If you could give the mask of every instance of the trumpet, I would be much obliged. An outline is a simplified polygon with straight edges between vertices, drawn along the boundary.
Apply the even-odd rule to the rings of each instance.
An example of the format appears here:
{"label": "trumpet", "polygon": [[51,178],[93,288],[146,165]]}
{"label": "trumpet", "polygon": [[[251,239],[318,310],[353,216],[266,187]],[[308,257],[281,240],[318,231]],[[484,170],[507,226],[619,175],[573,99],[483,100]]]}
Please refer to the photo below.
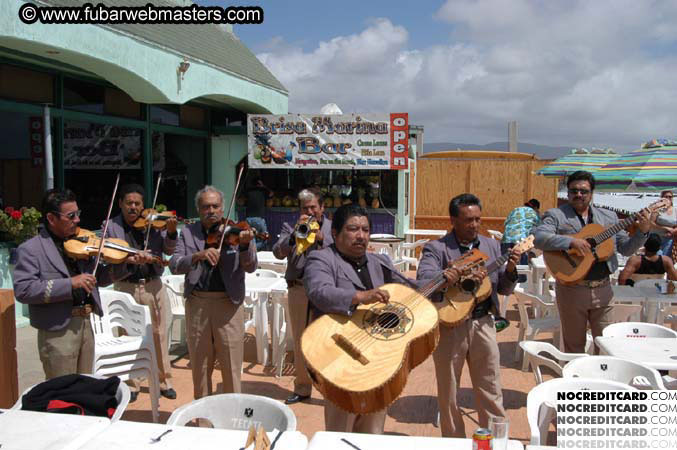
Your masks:
{"label": "trumpet", "polygon": [[319,224],[315,218],[311,216],[306,221],[299,223],[295,226],[294,233],[296,244],[296,254],[300,255],[305,252],[308,248],[314,244],[316,237],[316,231],[320,229]]}

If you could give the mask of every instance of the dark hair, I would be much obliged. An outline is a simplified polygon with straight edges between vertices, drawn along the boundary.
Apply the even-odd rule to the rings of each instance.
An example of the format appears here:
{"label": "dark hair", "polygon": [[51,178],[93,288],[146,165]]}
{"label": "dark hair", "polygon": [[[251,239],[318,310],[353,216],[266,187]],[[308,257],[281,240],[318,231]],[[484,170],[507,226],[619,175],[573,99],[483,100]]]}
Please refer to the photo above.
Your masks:
{"label": "dark hair", "polygon": [[540,209],[540,203],[537,199],[533,198],[532,198],[523,205],[535,209]]}
{"label": "dark hair", "polygon": [[48,225],[47,216],[48,213],[53,213],[57,214],[60,213],[62,203],[72,202],[76,202],[76,196],[74,192],[69,189],[51,189],[46,191],[42,200],[42,214],[44,223]]}
{"label": "dark hair", "polygon": [[460,206],[470,206],[474,205],[478,206],[481,211],[482,209],[481,203],[479,198],[472,194],[468,193],[464,193],[452,198],[449,204],[449,213],[450,217],[458,217],[460,210]]}
{"label": "dark hair", "polygon": [[572,182],[577,181],[589,181],[591,191],[594,191],[595,187],[595,180],[593,176],[590,172],[584,171],[576,171],[569,175],[566,183],[568,188]]}
{"label": "dark hair", "polygon": [[655,233],[650,233],[644,245],[645,251],[653,254],[657,253],[660,248],[661,244],[661,240],[660,236]]}
{"label": "dark hair", "polygon": [[670,193],[674,195],[672,190],[664,190],[660,192],[660,197],[663,198],[665,194]]}
{"label": "dark hair", "polygon": [[312,194],[318,202],[318,203],[321,207],[324,203],[324,196],[322,192],[319,187],[313,186],[301,190],[300,192],[299,190],[298,196],[299,200],[302,200],[306,193]]}
{"label": "dark hair", "polygon": [[144,188],[140,185],[135,183],[130,183],[132,184],[127,184],[121,187],[120,190],[118,200],[124,200],[125,196],[131,193],[137,193],[141,195],[141,196],[145,198],[145,192]]}
{"label": "dark hair", "polygon": [[332,221],[332,230],[335,230],[337,234],[341,231],[345,224],[350,218],[355,216],[368,218],[370,230],[372,225],[371,220],[366,209],[358,205],[352,204],[344,205],[336,209]]}

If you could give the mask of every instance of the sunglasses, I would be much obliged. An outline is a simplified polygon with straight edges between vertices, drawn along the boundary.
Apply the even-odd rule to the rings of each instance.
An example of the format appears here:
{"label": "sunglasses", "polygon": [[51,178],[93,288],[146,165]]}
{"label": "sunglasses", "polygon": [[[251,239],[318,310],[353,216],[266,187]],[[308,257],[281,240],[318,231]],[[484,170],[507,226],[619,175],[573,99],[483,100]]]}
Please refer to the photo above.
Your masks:
{"label": "sunglasses", "polygon": [[672,199],[673,197],[673,195],[665,195],[661,198],[668,198]]}
{"label": "sunglasses", "polygon": [[73,220],[77,217],[80,217],[82,212],[81,210],[77,210],[66,214],[59,212],[55,212],[53,213],[57,214],[61,216],[64,216],[70,220],[72,221]]}
{"label": "sunglasses", "polygon": [[590,194],[591,191],[586,189],[568,189],[568,194],[571,195],[581,194],[582,195],[586,195]]}

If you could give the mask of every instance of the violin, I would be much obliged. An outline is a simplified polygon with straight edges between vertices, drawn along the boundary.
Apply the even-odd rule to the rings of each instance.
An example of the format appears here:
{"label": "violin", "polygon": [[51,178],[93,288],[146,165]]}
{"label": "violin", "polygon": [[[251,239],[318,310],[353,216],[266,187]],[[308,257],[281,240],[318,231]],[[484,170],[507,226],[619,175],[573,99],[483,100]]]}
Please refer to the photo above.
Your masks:
{"label": "violin", "polygon": [[250,230],[254,231],[255,238],[259,240],[265,240],[269,239],[269,234],[265,232],[259,232],[245,221],[235,222],[232,220],[223,218],[209,228],[206,243],[206,248],[218,248],[223,233],[225,228],[226,235],[223,240],[230,245],[239,245],[239,234],[243,231]]}
{"label": "violin", "polygon": [[[94,232],[82,228],[78,228],[76,235],[64,242],[64,250],[67,256],[73,259],[87,260],[92,256],[96,256],[98,252],[101,240]],[[103,243],[101,257],[107,262],[111,264],[119,264],[125,262],[128,256],[141,253],[141,250],[132,248],[125,240],[113,238],[106,238]],[[153,258],[153,263],[157,264],[168,265],[168,262],[159,257],[154,255]]]}
{"label": "violin", "polygon": [[138,230],[144,229],[148,226],[149,222],[153,228],[157,230],[162,230],[166,228],[167,220],[171,218],[176,218],[176,211],[165,211],[161,213],[152,208],[146,208],[141,213],[140,217],[134,222],[133,227]]}

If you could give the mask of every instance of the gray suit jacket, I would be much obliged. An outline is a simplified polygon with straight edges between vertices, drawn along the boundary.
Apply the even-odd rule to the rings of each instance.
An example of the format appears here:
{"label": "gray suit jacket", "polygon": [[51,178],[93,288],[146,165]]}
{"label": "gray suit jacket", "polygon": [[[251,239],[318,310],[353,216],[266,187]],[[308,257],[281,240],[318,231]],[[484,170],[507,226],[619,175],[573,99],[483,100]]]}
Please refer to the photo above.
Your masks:
{"label": "gray suit jacket", "polygon": [[296,255],[296,244],[292,245],[289,244],[290,238],[294,232],[295,224],[284,223],[279,237],[273,248],[273,252],[276,258],[281,259],[287,258],[287,267],[285,277],[289,281],[298,279],[303,276],[304,269],[308,256],[312,251],[329,247],[334,242],[331,232],[331,222],[328,218],[324,217],[322,222],[321,231],[323,235],[323,241],[321,245],[316,242],[301,255]]}
{"label": "gray suit jacket", "polygon": [[[207,264],[202,261],[192,264],[192,255],[205,249],[205,235],[201,223],[199,222],[187,226],[182,229],[174,254],[170,261],[170,271],[174,274],[185,274],[184,296],[187,298],[199,281],[203,270],[207,270]],[[256,248],[253,239],[249,244],[248,250],[240,252],[237,246],[223,245],[220,258],[217,267],[220,273],[228,295],[234,304],[238,304],[243,301],[245,292],[245,271],[251,273],[255,271],[257,266]]]}
{"label": "gray suit jacket", "polygon": [[[573,238],[567,235],[575,234],[581,230],[582,226],[575,211],[571,205],[567,203],[557,208],[550,209],[544,214],[541,224],[533,229],[535,247],[544,251],[567,250]],[[626,231],[621,231],[613,237],[614,243],[614,248],[624,256],[630,256],[642,246],[646,239],[643,233],[638,231],[631,238]],[[619,220],[615,212],[595,207],[591,205],[592,221],[605,227],[616,224]],[[618,261],[615,251],[607,262],[610,273],[614,273],[618,267]]]}
{"label": "gray suit jacket", "polygon": [[[417,278],[421,280],[429,280],[435,278],[442,270],[447,268],[449,263],[460,257],[461,253],[453,231],[440,239],[428,242],[423,249],[417,272]],[[489,275],[492,286],[491,300],[495,305],[499,305],[497,294],[509,295],[513,292],[517,279],[511,280],[505,270],[505,265]],[[479,250],[488,256],[487,266],[501,256],[500,243],[493,239],[479,235]],[[433,301],[442,301],[442,293],[433,295]]]}
{"label": "gray suit jacket", "polygon": [[[347,315],[352,315],[354,308],[352,304],[352,299],[356,292],[367,290],[352,266],[339,255],[337,248],[333,245],[330,247],[312,252],[307,259],[304,281],[305,289],[309,300],[315,308],[324,313],[335,313]],[[407,285],[415,289],[424,284],[415,280],[410,280],[399,273],[395,268],[387,255],[367,253],[367,265],[374,289],[384,285],[384,269],[391,273],[393,282]]]}
{"label": "gray suit jacket", "polygon": [[[13,275],[15,295],[18,301],[29,305],[30,322],[33,327],[50,331],[59,330],[67,326],[71,319],[71,311],[73,307],[71,280],[68,270],[59,252],[47,230],[43,228],[38,235],[20,245],[17,250],[17,263]],[[129,275],[124,264],[106,266],[100,265],[97,271],[97,278],[98,286],[106,286],[119,279]],[[77,264],[82,273],[92,273],[96,258],[92,257],[88,260],[78,260]],[[100,298],[98,289],[94,289],[91,294],[94,301],[93,309],[98,315],[102,314]]]}
{"label": "gray suit jacket", "polygon": [[[152,228],[149,237],[148,249],[152,254],[162,258],[162,253],[169,255],[173,255],[176,245],[177,239],[170,239],[167,235],[166,231],[161,232]],[[121,214],[111,219],[108,226],[107,233],[107,237],[116,238],[125,240],[124,219]],[[164,266],[157,264],[152,264],[150,274],[160,278],[164,271]]]}

